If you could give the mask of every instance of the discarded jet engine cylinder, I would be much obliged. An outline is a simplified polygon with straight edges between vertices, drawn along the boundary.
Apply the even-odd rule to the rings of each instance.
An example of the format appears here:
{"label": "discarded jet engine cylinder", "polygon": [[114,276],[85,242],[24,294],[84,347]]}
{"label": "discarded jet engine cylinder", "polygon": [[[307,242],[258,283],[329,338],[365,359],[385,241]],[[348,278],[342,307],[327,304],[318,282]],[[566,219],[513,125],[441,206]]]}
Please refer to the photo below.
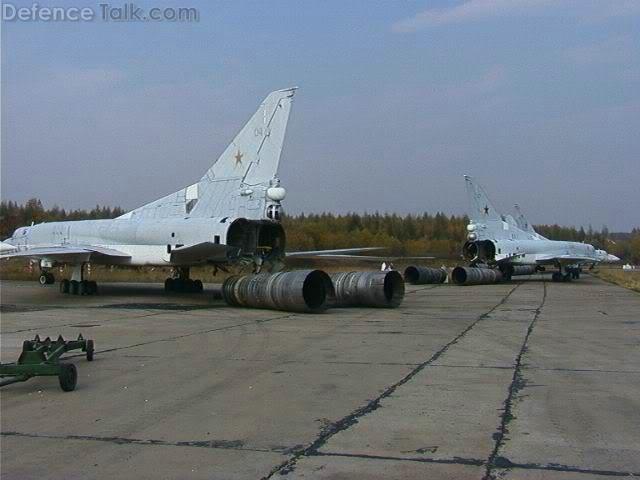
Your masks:
{"label": "discarded jet engine cylinder", "polygon": [[265,273],[228,277],[222,285],[222,296],[229,305],[245,307],[262,308],[298,312],[319,313],[324,311],[333,303],[334,291],[330,277],[322,270],[298,270],[289,272]]}
{"label": "discarded jet engine cylinder", "polygon": [[468,267],[456,266],[451,273],[452,284],[461,285],[491,284],[500,282],[502,279],[502,274],[499,270]]}
{"label": "discarded jet engine cylinder", "polygon": [[500,265],[499,269],[502,274],[503,280],[511,280],[513,276],[522,275],[533,275],[536,271],[536,267],[532,265],[520,265],[504,264]]}
{"label": "discarded jet engine cylinder", "polygon": [[416,285],[427,284],[442,283],[446,280],[447,272],[442,268],[433,268],[418,266],[408,266],[404,272],[404,278],[408,283]]}
{"label": "discarded jet engine cylinder", "polygon": [[352,306],[396,308],[400,305],[404,297],[404,282],[400,273],[395,271],[346,272],[330,274],[335,290],[335,306],[342,307]]}
{"label": "discarded jet engine cylinder", "polygon": [[515,265],[513,266],[513,270],[511,273],[512,276],[525,275],[532,275],[536,273],[536,267],[532,265]]}

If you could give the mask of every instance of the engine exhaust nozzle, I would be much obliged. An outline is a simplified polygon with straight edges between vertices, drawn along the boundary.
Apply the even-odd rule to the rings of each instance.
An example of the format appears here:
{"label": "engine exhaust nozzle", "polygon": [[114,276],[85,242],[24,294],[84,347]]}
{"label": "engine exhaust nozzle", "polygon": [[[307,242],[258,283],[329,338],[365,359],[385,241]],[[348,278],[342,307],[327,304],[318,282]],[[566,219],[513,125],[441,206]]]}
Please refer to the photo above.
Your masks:
{"label": "engine exhaust nozzle", "polygon": [[340,307],[358,306],[367,307],[397,308],[403,300],[405,291],[404,282],[399,272],[394,271],[376,271],[356,272],[358,271],[335,273],[330,275],[335,291],[335,306]]}
{"label": "engine exhaust nozzle", "polygon": [[494,284],[502,281],[503,275],[499,270],[480,268],[456,266],[451,273],[451,278],[453,284],[460,285]]}
{"label": "engine exhaust nozzle", "polygon": [[404,272],[404,278],[406,282],[414,285],[431,284],[444,283],[447,277],[447,272],[442,268],[433,268],[418,266],[408,266]]}
{"label": "engine exhaust nozzle", "polygon": [[335,292],[329,275],[321,270],[299,270],[290,272],[265,273],[228,277],[222,285],[222,295],[227,304],[234,306],[269,309],[296,312],[311,313],[321,313],[334,303]]}

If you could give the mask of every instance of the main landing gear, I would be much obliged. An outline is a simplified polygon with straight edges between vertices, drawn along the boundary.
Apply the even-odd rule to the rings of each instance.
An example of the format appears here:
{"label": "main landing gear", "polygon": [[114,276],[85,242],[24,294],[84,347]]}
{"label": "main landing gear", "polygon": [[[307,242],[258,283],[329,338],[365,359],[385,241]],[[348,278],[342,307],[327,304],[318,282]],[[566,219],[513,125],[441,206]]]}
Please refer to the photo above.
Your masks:
{"label": "main landing gear", "polygon": [[557,282],[569,282],[574,279],[579,279],[580,277],[581,269],[574,267],[571,267],[552,273],[552,281]]}
{"label": "main landing gear", "polygon": [[97,282],[93,281],[83,280],[79,281],[75,280],[62,279],[59,284],[61,293],[76,295],[93,295],[98,293],[98,287]]}
{"label": "main landing gear", "polygon": [[188,267],[182,267],[175,269],[174,276],[166,279],[164,285],[165,291],[168,292],[195,293],[203,292],[203,284],[201,280],[193,280],[188,277],[190,272]]}
{"label": "main landing gear", "polygon": [[62,279],[59,283],[60,293],[75,295],[93,295],[98,293],[98,286],[96,281],[88,280],[84,280],[84,269],[85,263],[74,267],[71,280],[67,279]]}

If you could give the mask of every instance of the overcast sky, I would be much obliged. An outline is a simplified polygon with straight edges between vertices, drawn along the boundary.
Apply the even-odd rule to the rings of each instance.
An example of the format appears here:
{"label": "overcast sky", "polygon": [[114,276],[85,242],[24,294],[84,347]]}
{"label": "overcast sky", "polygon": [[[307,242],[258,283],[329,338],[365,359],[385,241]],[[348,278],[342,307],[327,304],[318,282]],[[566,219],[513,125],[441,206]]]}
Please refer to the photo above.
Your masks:
{"label": "overcast sky", "polygon": [[[463,174],[473,174],[484,185],[496,205],[507,212],[518,202],[533,222],[602,227],[624,231],[640,225],[640,0],[548,0],[318,1],[304,0],[244,1],[184,2],[201,10],[199,23],[22,22],[2,23],[2,198],[21,201],[37,196],[50,205],[77,208],[102,204],[132,208],[197,181],[271,90],[299,85],[279,173],[288,192],[285,207],[289,212],[364,211],[465,213]],[[41,6],[89,5],[99,12],[98,3],[39,2]],[[136,3],[146,8],[178,4],[140,1]]]}

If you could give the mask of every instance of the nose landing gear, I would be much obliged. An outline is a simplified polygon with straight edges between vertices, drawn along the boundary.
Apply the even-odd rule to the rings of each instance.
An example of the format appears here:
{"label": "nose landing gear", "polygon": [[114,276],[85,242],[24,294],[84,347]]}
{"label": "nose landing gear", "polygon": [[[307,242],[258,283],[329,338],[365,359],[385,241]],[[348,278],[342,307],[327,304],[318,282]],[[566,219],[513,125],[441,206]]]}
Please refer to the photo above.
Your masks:
{"label": "nose landing gear", "polygon": [[40,285],[45,285],[52,284],[55,282],[55,278],[53,274],[47,271],[42,271],[39,280]]}

